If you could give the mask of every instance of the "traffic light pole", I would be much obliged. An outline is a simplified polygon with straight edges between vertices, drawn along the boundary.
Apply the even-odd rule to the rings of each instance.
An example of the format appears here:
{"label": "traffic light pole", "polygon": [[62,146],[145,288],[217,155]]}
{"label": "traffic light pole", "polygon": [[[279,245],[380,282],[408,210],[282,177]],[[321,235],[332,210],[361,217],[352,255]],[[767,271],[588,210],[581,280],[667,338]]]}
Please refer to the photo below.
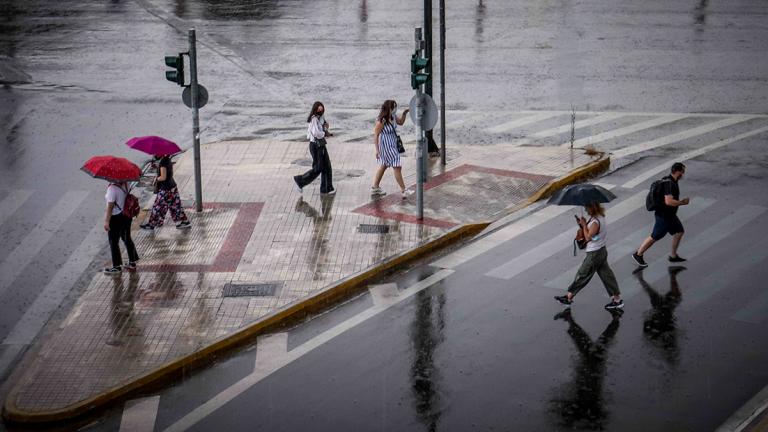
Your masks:
{"label": "traffic light pole", "polygon": [[[424,109],[421,97],[421,85],[417,85],[415,89],[417,102],[415,112],[417,136],[417,187],[416,191],[417,205],[417,220],[423,220],[424,192],[424,185],[426,174],[427,146],[423,127]],[[422,32],[422,28],[415,28],[415,48],[417,56],[422,53],[423,47]]]}
{"label": "traffic light pole", "polygon": [[441,81],[440,98],[441,148],[441,163],[444,167],[446,164],[446,138],[445,115],[446,108],[445,97],[445,53],[446,43],[445,39],[446,35],[445,22],[445,0],[439,0],[440,22],[440,83]]}
{"label": "traffic light pole", "polygon": [[[429,64],[425,72],[432,77],[432,43],[433,39],[432,34],[432,0],[424,0],[424,48],[424,57],[430,60]],[[433,137],[433,130],[426,131],[426,138],[429,153],[433,153],[440,152]],[[425,85],[424,92],[431,97],[433,96],[433,89],[432,80],[430,79]]]}
{"label": "traffic light pole", "polygon": [[195,184],[195,206],[196,212],[202,212],[202,198],[201,175],[200,141],[198,97],[199,93],[197,75],[196,48],[196,36],[195,29],[189,29],[189,48],[190,70],[191,101],[193,112],[193,142],[194,162]]}

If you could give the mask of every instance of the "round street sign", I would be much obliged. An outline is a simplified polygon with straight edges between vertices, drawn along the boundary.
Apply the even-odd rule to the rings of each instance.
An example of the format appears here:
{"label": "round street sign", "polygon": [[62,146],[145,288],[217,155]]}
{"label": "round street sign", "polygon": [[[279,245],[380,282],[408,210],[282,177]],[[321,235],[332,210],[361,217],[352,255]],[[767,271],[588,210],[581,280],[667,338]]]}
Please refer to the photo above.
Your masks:
{"label": "round street sign", "polygon": [[[207,104],[208,100],[208,93],[206,88],[202,85],[198,84],[198,108],[202,108]],[[191,87],[185,87],[182,94],[182,98],[183,102],[187,107],[192,108],[191,93]]]}
{"label": "round street sign", "polygon": [[438,119],[438,109],[433,99],[428,94],[422,93],[423,94],[416,95],[412,98],[409,104],[410,108],[410,117],[414,125],[417,125],[417,110],[421,109],[422,126],[424,130],[432,130],[436,124]]}

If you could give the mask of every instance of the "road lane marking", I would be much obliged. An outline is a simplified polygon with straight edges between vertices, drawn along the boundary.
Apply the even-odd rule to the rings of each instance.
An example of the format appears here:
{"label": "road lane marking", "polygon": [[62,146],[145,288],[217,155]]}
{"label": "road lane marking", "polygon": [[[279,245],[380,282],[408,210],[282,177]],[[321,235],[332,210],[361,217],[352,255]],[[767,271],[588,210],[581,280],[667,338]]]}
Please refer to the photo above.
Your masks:
{"label": "road lane marking", "polygon": [[[753,205],[745,205],[688,241],[684,238],[681,247],[683,256],[690,259],[708,251],[712,248],[716,248],[718,243],[734,233],[764,213],[768,209],[764,207]],[[650,263],[648,267],[643,271],[643,277],[645,281],[652,285],[667,275],[670,264],[667,259],[668,254],[664,253],[661,257]],[[639,284],[634,276],[629,276],[619,283],[623,298],[628,299],[640,292]]]}
{"label": "road lane marking", "polygon": [[127,401],[124,408],[119,431],[122,432],[153,432],[155,423],[157,415],[160,400],[160,396],[153,396],[144,398]]}
{"label": "road lane marking", "polygon": [[29,344],[40,331],[51,314],[55,310],[68,294],[73,285],[95,257],[99,254],[106,243],[106,234],[101,224],[97,224],[86,236],[82,242],[69,257],[65,263],[54,275],[14,327],[3,340],[3,344]]}
{"label": "road lane marking", "polygon": [[[574,222],[574,227],[567,230],[524,253],[486,273],[486,276],[508,280],[527,270],[537,264],[543,262],[559,251],[572,247],[572,242],[576,227]],[[641,191],[610,208],[608,214],[612,222],[618,221],[639,209],[644,204],[646,192]]]}
{"label": "road lane marking", "polygon": [[623,187],[631,189],[653,177],[658,174],[669,170],[673,162],[689,160],[721,147],[722,147],[749,137],[768,132],[768,127],[761,128],[732,137],[683,154],[673,158],[668,159],[655,167],[644,172],[623,184]]}
{"label": "road lane marking", "polygon": [[750,300],[748,305],[741,309],[730,317],[734,320],[752,324],[761,324],[766,318],[766,312],[768,309],[768,292],[764,292],[757,297]]}
{"label": "road lane marking", "polygon": [[12,190],[0,203],[0,225],[2,225],[26,202],[28,198],[32,196],[33,192],[32,190]]}
{"label": "road lane marking", "polygon": [[753,119],[753,117],[747,116],[741,116],[733,118],[727,118],[716,122],[703,125],[676,133],[638,144],[625,147],[611,152],[611,156],[615,158],[621,158],[636,154],[641,152],[650,150],[673,143],[685,140],[695,136],[701,135],[739,123]]}
{"label": "road lane marking", "polygon": [[[653,224],[647,224],[644,227],[623,238],[618,242],[612,245],[608,244],[608,261],[610,265],[626,258],[630,254],[636,251],[642,241],[649,235]],[[709,207],[716,201],[716,200],[698,197],[694,197],[691,202],[687,207],[685,212],[681,214],[680,219],[685,221]],[[562,273],[557,277],[546,282],[544,285],[550,288],[562,290],[567,288],[573,279],[581,264],[579,264]]]}
{"label": "road lane marking", "polygon": [[723,290],[729,287],[729,283],[733,280],[733,275],[740,275],[747,274],[754,266],[758,265],[768,257],[768,237],[755,243],[731,257],[721,271],[713,272],[708,276],[705,284],[696,287],[692,294],[681,305],[682,310],[687,311],[693,310],[710,299]]}
{"label": "road lane marking", "polygon": [[79,207],[81,203],[85,200],[89,193],[85,191],[67,191],[46,215],[43,220],[39,222],[23,240],[8,256],[0,265],[0,296],[4,293],[19,276],[27,265],[35,259],[42,249],[51,239],[59,228]]}
{"label": "road lane marking", "polygon": [[398,297],[399,293],[398,288],[396,283],[386,283],[388,284],[373,285],[369,286],[369,290],[374,306],[382,306],[399,301]]}
{"label": "road lane marking", "polygon": [[256,350],[256,354],[254,372],[259,373],[267,373],[279,369],[284,364],[288,350],[288,332],[282,332],[280,333],[270,334],[257,337]]}
{"label": "road lane marking", "polygon": [[564,213],[572,210],[572,208],[567,206],[552,206],[550,205],[531,215],[502,228],[491,234],[478,240],[431,263],[434,266],[447,269],[456,267],[466,262],[495,248],[501,244],[535,228]]}
{"label": "road lane marking", "polygon": [[485,129],[486,133],[495,134],[508,132],[516,128],[541,121],[562,115],[560,112],[540,112],[518,119],[514,120]]}
{"label": "road lane marking", "polygon": [[199,406],[167,428],[166,432],[182,432],[192,427],[197,423],[241,394],[280,368],[287,365],[352,328],[381,313],[398,303],[429,287],[434,285],[451,275],[453,270],[444,269],[436,273],[400,292],[397,302],[372,307],[329,329],[287,353],[282,366],[270,371],[254,370],[254,372],[221,392],[205,403]]}
{"label": "road lane marking", "polygon": [[[589,118],[576,121],[574,128],[577,130],[586,127],[623,117],[626,115],[622,113],[605,113]],[[531,141],[530,138],[535,138],[537,139],[546,138],[559,135],[571,131],[571,125],[570,121],[568,123],[556,127],[531,134],[526,140]]]}
{"label": "road lane marking", "polygon": [[[618,137],[627,135],[644,130],[681,120],[689,116],[686,114],[674,114],[667,115],[642,122],[611,130],[595,135],[585,137],[574,141],[573,148],[581,148],[591,144],[594,144]],[[570,142],[561,145],[561,147],[570,147]]]}

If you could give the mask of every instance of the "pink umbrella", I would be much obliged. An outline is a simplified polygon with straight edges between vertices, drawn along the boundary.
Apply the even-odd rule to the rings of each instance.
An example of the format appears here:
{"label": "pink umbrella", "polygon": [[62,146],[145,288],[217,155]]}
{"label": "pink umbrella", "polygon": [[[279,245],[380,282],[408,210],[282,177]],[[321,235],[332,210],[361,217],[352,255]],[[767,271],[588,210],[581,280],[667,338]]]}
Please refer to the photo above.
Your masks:
{"label": "pink umbrella", "polygon": [[145,136],[143,137],[135,137],[127,141],[126,145],[131,148],[137,150],[156,156],[165,155],[173,155],[182,151],[175,142],[173,142],[158,136]]}

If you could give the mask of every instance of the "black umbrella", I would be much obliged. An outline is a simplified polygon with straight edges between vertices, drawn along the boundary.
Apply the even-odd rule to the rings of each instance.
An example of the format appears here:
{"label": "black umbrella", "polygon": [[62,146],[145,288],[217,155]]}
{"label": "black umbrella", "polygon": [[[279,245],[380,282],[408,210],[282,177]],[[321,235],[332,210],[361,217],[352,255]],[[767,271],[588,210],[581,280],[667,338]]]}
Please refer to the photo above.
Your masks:
{"label": "black umbrella", "polygon": [[616,198],[614,194],[608,190],[600,186],[586,183],[582,184],[576,184],[567,186],[553,195],[548,201],[548,204],[563,205],[584,206],[593,202],[604,203],[609,202]]}

